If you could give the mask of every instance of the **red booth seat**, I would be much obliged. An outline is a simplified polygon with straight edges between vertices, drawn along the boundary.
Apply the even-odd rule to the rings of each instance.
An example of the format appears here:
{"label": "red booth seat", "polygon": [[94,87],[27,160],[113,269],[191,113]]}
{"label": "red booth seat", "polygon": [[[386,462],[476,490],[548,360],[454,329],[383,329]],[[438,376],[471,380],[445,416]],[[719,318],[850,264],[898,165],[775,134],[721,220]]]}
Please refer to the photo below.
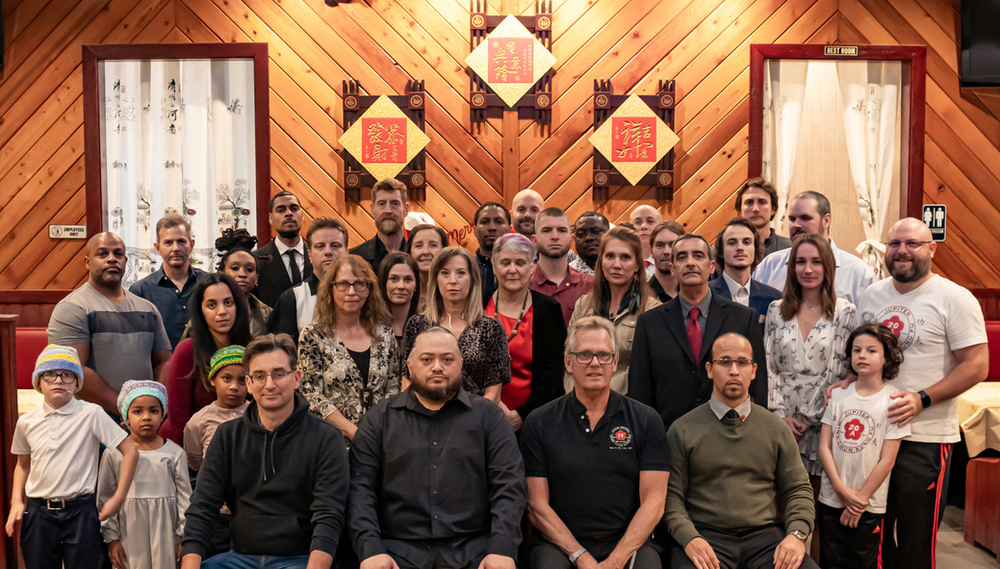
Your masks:
{"label": "red booth seat", "polygon": [[47,337],[46,328],[40,327],[17,327],[16,332],[16,347],[17,389],[32,389],[32,376],[37,358],[47,345]]}
{"label": "red booth seat", "polygon": [[987,321],[986,325],[989,353],[989,369],[986,381],[996,381],[1000,382],[1000,321]]}

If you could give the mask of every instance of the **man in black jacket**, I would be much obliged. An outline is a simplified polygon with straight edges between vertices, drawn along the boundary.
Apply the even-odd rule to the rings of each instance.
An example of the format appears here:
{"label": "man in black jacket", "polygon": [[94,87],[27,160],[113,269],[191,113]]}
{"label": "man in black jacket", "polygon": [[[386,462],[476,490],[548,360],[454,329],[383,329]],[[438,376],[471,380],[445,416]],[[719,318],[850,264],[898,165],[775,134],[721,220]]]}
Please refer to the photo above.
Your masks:
{"label": "man in black jacket", "polygon": [[209,547],[213,525],[224,503],[232,512],[232,550],[212,557],[203,566],[215,568],[237,567],[329,569],[333,561],[344,523],[349,474],[347,453],[341,433],[332,425],[309,414],[306,399],[295,392],[301,381],[301,372],[296,370],[296,349],[288,335],[267,335],[257,337],[247,346],[244,355],[248,386],[254,398],[243,417],[220,425],[212,440],[199,473],[197,487],[187,511],[183,547],[182,569],[198,569]]}
{"label": "man in black jacket", "polygon": [[442,327],[432,327],[418,335],[408,360],[411,384],[407,390],[373,407],[361,421],[351,447],[350,533],[363,569],[514,569],[526,496],[523,462],[513,433],[498,405],[462,390],[462,358],[455,336]]}
{"label": "man in black jacket", "polygon": [[300,234],[303,215],[297,195],[287,191],[281,191],[270,199],[268,220],[277,236],[269,243],[261,247],[255,252],[258,262],[257,298],[269,307],[273,307],[281,293],[309,278],[312,273],[312,267],[306,254]]}
{"label": "man in black jacket", "polygon": [[716,338],[728,332],[736,332],[749,339],[758,366],[756,375],[749,392],[757,404],[766,404],[767,376],[762,334],[753,310],[713,294],[707,280],[715,269],[709,244],[700,234],[683,234],[674,242],[672,268],[679,285],[679,296],[665,304],[644,313],[637,320],[629,372],[629,396],[654,408],[661,414],[666,430],[676,420],[700,404],[707,402],[712,393],[713,385],[707,374],[706,364],[711,357],[711,347]]}
{"label": "man in black jacket", "polygon": [[408,212],[407,186],[395,178],[386,178],[376,183],[371,190],[371,214],[376,226],[376,235],[367,241],[351,249],[350,253],[360,256],[370,263],[375,274],[378,274],[382,260],[392,251],[406,251],[406,242],[404,222]]}

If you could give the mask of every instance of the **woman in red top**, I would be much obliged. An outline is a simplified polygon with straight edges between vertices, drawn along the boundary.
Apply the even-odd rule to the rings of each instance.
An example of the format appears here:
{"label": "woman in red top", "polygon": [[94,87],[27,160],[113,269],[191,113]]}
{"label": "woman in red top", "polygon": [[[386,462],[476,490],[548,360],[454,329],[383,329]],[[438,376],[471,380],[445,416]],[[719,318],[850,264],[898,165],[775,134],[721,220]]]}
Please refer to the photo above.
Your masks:
{"label": "woman in red top", "polygon": [[166,384],[168,399],[167,415],[160,431],[160,435],[182,445],[184,427],[193,414],[216,399],[216,392],[208,383],[208,373],[211,357],[217,350],[230,345],[246,346],[251,339],[248,303],[242,290],[233,278],[223,273],[207,273],[199,278],[192,300],[190,337],[183,340],[176,347],[169,363]]}
{"label": "woman in red top", "polygon": [[507,335],[511,361],[511,382],[503,386],[501,393],[501,406],[514,430],[518,430],[530,411],[560,396],[563,371],[563,348],[567,331],[560,304],[550,297],[528,289],[534,266],[535,249],[528,238],[515,232],[501,236],[495,243],[492,260],[499,287],[487,304],[486,315],[499,319]]}

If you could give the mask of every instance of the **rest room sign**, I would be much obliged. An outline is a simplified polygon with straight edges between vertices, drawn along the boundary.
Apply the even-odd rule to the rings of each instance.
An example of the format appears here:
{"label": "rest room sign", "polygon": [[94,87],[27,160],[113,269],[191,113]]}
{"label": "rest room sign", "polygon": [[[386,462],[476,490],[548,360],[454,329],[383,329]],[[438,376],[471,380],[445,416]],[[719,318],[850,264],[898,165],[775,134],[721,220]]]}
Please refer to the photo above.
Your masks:
{"label": "rest room sign", "polygon": [[946,223],[947,217],[945,205],[933,204],[924,204],[922,212],[922,220],[931,229],[932,239],[936,242],[941,242],[945,241],[946,233]]}

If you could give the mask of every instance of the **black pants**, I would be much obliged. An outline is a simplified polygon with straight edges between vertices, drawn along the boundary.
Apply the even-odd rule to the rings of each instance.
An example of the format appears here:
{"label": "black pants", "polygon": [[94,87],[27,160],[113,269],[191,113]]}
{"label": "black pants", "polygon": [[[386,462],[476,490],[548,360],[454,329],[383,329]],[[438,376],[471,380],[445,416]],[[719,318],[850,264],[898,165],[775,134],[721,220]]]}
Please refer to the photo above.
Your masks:
{"label": "black pants", "polygon": [[923,443],[902,441],[890,479],[884,529],[884,566],[888,569],[931,569],[935,566],[937,532],[945,508],[951,459],[951,443]]}
{"label": "black pants", "polygon": [[[573,569],[574,565],[570,561],[567,555],[559,548],[547,541],[540,540],[530,546],[528,551],[529,569]],[[636,551],[633,569],[661,569],[662,565],[659,555],[648,542]],[[603,561],[607,556],[597,558],[598,563]],[[625,569],[629,569],[630,565],[626,562]]]}
{"label": "black pants", "polygon": [[821,503],[817,507],[819,521],[823,537],[821,544],[820,565],[825,569],[879,569],[882,565],[883,514],[863,513],[856,528],[850,528],[841,524],[840,519],[845,509],[831,507]]}
{"label": "black pants", "polygon": [[68,501],[62,509],[49,509],[45,500],[29,497],[22,522],[20,542],[25,565],[29,569],[96,569],[101,565],[103,541],[94,494]]}
{"label": "black pants", "polygon": [[[769,526],[763,528],[736,532],[698,528],[701,535],[713,549],[722,569],[774,569],[774,553],[777,546],[786,536],[784,529],[778,526]],[[675,569],[695,569],[695,565],[680,546],[675,544],[672,550],[670,568]],[[820,569],[807,553],[803,558],[800,569]]]}

